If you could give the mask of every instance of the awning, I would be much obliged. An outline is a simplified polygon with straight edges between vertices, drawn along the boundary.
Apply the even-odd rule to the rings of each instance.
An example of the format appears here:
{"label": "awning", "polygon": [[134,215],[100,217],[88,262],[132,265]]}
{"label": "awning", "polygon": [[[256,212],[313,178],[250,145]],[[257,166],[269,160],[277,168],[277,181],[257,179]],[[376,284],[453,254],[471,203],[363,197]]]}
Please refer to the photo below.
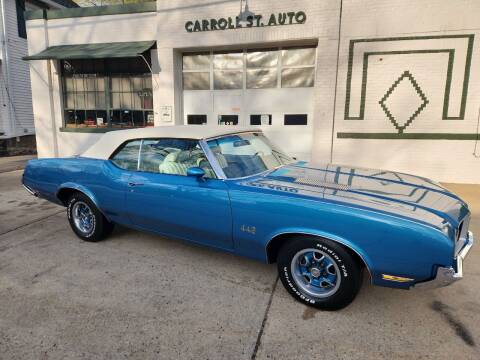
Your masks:
{"label": "awning", "polygon": [[65,59],[90,59],[113,58],[136,57],[151,49],[155,45],[155,41],[143,41],[139,42],[104,43],[90,44],[66,45],[49,47],[37,54],[23,57],[23,60],[39,60],[54,59],[58,60]]}

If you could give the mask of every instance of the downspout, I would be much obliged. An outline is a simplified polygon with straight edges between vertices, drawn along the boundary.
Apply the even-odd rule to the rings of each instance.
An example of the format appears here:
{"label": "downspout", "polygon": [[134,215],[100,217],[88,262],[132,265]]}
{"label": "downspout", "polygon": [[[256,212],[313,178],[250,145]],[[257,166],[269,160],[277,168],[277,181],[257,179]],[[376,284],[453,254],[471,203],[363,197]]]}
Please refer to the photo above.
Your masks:
{"label": "downspout", "polygon": [[[3,74],[5,74],[5,87],[10,89],[10,79],[9,66],[10,68],[8,49],[8,43],[6,23],[5,12],[6,12],[5,5],[5,0],[1,0],[2,26],[2,33],[3,31],[1,42],[2,40],[2,66]],[[14,134],[16,129],[14,124],[11,120],[12,118],[11,109],[11,105],[9,101],[5,101],[8,105],[8,115],[10,131],[10,137]],[[3,69],[3,65],[6,67]]]}
{"label": "downspout", "polygon": [[[53,143],[54,157],[59,157],[58,146],[57,132],[56,125],[55,116],[55,112],[53,88],[52,71],[51,60],[47,60],[48,81],[49,93],[50,110],[51,124],[52,137]],[[48,43],[48,33],[47,35],[47,45]],[[48,30],[46,28],[46,33]]]}

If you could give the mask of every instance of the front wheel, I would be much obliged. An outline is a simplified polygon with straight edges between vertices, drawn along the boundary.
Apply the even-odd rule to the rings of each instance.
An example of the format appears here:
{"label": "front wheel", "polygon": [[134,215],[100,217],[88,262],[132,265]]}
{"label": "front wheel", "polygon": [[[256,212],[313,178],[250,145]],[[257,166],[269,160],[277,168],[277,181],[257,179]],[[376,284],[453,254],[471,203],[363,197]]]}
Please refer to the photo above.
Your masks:
{"label": "front wheel", "polygon": [[67,216],[72,229],[77,236],[83,240],[92,242],[96,242],[101,240],[108,236],[113,231],[114,224],[108,221],[89,198],[82,193],[78,192],[72,195],[69,199],[67,209]]}
{"label": "front wheel", "polygon": [[347,249],[335,242],[320,238],[306,237],[296,237],[284,244],[280,250],[277,261],[280,279],[287,290],[294,298],[308,305],[324,310],[337,310],[343,308],[352,302],[360,289],[362,277],[362,272],[360,267]]}

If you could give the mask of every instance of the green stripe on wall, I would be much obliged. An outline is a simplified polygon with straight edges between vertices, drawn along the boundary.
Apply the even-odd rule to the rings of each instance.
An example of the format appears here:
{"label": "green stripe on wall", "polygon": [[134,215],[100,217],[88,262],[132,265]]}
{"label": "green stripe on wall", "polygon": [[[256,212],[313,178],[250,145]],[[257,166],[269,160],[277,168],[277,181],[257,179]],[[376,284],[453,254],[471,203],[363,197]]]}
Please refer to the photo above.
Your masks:
{"label": "green stripe on wall", "polygon": [[470,134],[460,133],[456,134],[448,133],[383,133],[360,133],[340,132],[336,134],[338,139],[380,139],[403,140],[407,139],[410,140],[475,140],[480,139],[480,135],[476,134]]}

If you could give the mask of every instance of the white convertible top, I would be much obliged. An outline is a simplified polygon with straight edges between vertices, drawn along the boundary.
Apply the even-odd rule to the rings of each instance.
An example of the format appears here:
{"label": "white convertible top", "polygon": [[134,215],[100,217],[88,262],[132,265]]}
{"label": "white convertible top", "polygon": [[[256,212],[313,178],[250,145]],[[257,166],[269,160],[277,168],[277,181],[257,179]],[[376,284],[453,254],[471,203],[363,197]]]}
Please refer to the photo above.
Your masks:
{"label": "white convertible top", "polygon": [[142,128],[131,129],[111,131],[104,134],[100,139],[80,156],[99,159],[108,159],[115,150],[123,143],[129,140],[147,138],[170,138],[193,139],[201,140],[202,139],[208,139],[241,132],[261,131],[260,129],[247,127],[232,127],[224,128],[204,126],[180,125],[182,126],[165,126]]}

